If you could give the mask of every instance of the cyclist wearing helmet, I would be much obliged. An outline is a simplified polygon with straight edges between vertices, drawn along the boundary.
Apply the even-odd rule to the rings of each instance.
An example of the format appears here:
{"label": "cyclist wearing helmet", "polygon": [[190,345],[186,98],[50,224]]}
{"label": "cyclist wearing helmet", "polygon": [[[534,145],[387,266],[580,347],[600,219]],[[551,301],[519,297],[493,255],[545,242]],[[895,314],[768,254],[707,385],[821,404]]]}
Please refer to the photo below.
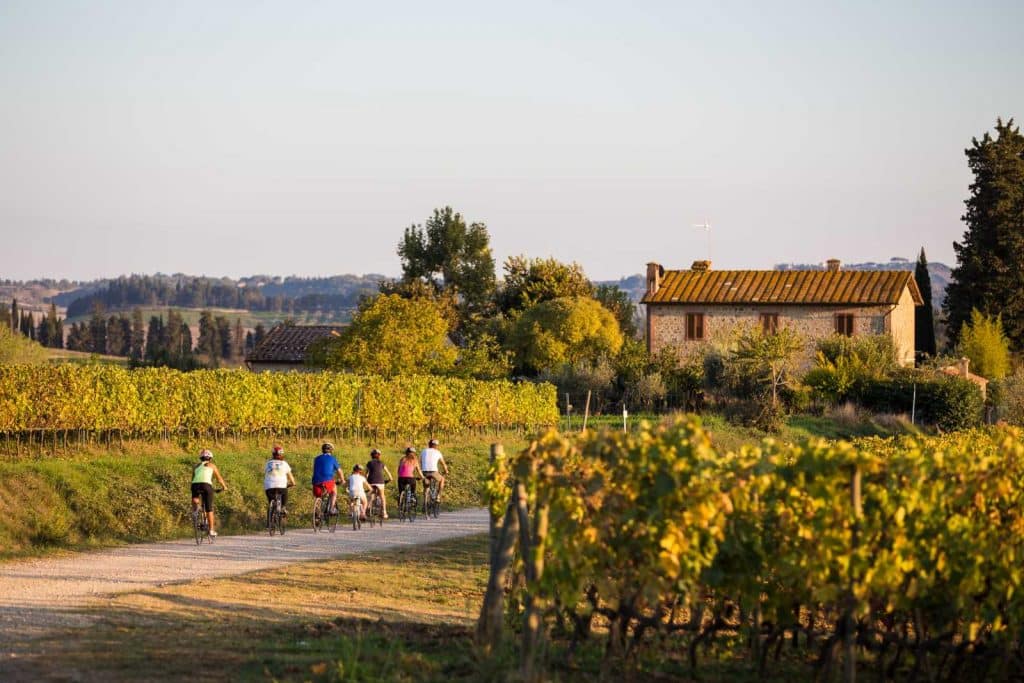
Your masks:
{"label": "cyclist wearing helmet", "polygon": [[[427,495],[431,479],[436,479],[439,485],[438,492],[438,499],[439,501],[445,485],[445,476],[449,475],[449,470],[442,453],[438,449],[438,441],[435,439],[431,439],[428,444],[427,448],[422,450],[420,457],[420,468],[423,474],[424,490],[424,513],[426,507]],[[443,472],[444,476],[438,471],[439,467],[443,468]]]}
{"label": "cyclist wearing helmet", "polygon": [[281,493],[282,515],[287,515],[286,505],[287,501],[287,487],[296,485],[290,466],[284,459],[284,448],[276,444],[272,449],[272,458],[267,461],[264,470],[264,489],[268,502],[273,501],[276,494]]}
{"label": "cyclist wearing helmet", "polygon": [[364,475],[362,465],[356,464],[348,480],[348,488],[350,499],[360,499],[362,506],[362,513],[359,518],[365,522],[365,515],[368,507],[366,493],[370,491],[370,487]]}
{"label": "cyclist wearing helmet", "polygon": [[319,497],[326,491],[330,492],[329,508],[332,514],[337,514],[336,499],[337,495],[335,482],[342,482],[342,469],[333,454],[333,445],[329,443],[323,443],[321,454],[315,457],[313,464],[312,489],[314,497]]}
{"label": "cyclist wearing helmet", "polygon": [[411,488],[413,495],[415,492],[416,480],[422,478],[422,472],[420,469],[415,449],[410,446],[405,449],[404,455],[398,463],[398,494],[400,498],[403,491],[407,488]]}
{"label": "cyclist wearing helmet", "polygon": [[193,473],[191,485],[192,507],[193,512],[197,510],[201,500],[208,522],[210,537],[216,537],[217,533],[214,529],[214,519],[213,502],[214,492],[212,484],[214,476],[223,490],[227,490],[227,486],[218,469],[213,463],[213,453],[207,449],[203,449],[199,455],[199,461],[193,468]]}
{"label": "cyclist wearing helmet", "polygon": [[370,453],[371,460],[367,463],[366,467],[368,483],[376,490],[376,494],[380,496],[382,500],[383,510],[383,518],[388,519],[386,499],[384,492],[385,484],[391,481],[392,475],[384,463],[381,459],[381,452],[375,448]]}

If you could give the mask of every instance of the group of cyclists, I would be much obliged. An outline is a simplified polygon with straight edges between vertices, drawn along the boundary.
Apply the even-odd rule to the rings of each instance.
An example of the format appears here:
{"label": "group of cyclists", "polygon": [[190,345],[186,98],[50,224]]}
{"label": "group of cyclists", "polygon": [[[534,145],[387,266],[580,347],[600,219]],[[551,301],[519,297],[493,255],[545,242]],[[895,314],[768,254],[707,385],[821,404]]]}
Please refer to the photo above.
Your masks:
{"label": "group of cyclists", "polygon": [[[330,442],[321,445],[321,453],[313,459],[312,492],[315,499],[329,493],[330,514],[337,514],[337,485],[346,486],[350,498],[360,500],[363,512],[368,509],[367,493],[379,493],[383,505],[383,518],[388,519],[385,487],[393,478],[387,466],[381,459],[382,452],[374,447],[370,452],[370,459],[365,466],[356,463],[347,478],[334,454],[334,447]],[[425,495],[432,480],[438,481],[439,501],[449,470],[435,438],[431,439],[426,447],[418,454],[413,447],[407,447],[397,466],[398,498],[408,488],[414,494],[417,480],[422,480]],[[214,456],[208,448],[199,452],[199,461],[193,468],[191,485],[192,507],[193,513],[202,508],[206,515],[210,537],[215,537],[213,500],[214,494],[213,482],[215,477],[221,490],[227,490],[227,485],[213,460]],[[283,505],[282,514],[287,515],[288,488],[296,485],[290,464],[286,461],[283,447],[275,445],[264,467],[264,490],[269,504],[279,494]]]}

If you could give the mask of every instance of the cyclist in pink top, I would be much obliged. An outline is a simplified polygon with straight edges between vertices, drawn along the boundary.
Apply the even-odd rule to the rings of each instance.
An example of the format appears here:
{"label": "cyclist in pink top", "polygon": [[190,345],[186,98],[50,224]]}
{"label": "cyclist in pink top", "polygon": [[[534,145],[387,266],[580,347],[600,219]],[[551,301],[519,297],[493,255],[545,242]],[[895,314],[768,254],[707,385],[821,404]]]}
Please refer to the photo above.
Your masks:
{"label": "cyclist in pink top", "polygon": [[400,500],[402,491],[406,488],[411,488],[414,494],[417,479],[422,478],[422,472],[420,469],[416,451],[412,447],[408,447],[405,451],[404,457],[401,458],[398,464],[397,474],[398,480],[398,495]]}

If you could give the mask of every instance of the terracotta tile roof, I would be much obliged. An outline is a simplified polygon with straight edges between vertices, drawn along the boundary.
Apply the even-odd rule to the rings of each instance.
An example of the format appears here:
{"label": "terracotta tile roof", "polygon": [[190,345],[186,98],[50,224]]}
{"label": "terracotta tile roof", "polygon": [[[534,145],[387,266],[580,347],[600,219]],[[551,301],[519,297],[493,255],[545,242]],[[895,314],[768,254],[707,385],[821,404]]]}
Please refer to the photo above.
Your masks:
{"label": "terracotta tile roof", "polygon": [[339,325],[278,325],[271,329],[258,347],[246,357],[246,361],[257,362],[303,363],[309,348],[313,343],[333,335],[338,335],[345,326]]}
{"label": "terracotta tile roof", "polygon": [[874,305],[897,304],[905,288],[909,287],[916,304],[920,306],[923,302],[912,271],[739,271],[711,270],[702,272],[689,270],[664,271],[659,290],[654,295],[646,294],[640,303],[719,304],[815,304],[838,305]]}

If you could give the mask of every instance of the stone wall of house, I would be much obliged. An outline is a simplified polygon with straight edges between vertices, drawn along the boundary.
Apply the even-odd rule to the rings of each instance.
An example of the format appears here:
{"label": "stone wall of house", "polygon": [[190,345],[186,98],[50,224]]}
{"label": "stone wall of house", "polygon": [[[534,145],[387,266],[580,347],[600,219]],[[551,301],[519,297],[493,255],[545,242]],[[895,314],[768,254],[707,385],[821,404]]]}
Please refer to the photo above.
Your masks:
{"label": "stone wall of house", "polygon": [[913,365],[915,357],[915,310],[916,306],[913,297],[909,288],[905,288],[900,298],[899,302],[890,315],[890,327],[897,353],[897,356],[904,365]]}
{"label": "stone wall of house", "polygon": [[[835,334],[837,314],[852,314],[854,318],[854,336],[892,334],[898,357],[905,364],[912,364],[914,357],[914,302],[908,288],[897,305],[864,307],[804,305],[762,306],[699,305],[679,304],[647,304],[649,346],[652,353],[656,353],[666,346],[675,347],[682,358],[699,353],[706,345],[727,344],[742,328],[761,325],[760,314],[765,313],[777,313],[779,327],[792,327],[808,341],[801,361],[805,366],[813,362],[815,341]],[[686,313],[704,313],[704,341],[689,341],[685,339]]]}

